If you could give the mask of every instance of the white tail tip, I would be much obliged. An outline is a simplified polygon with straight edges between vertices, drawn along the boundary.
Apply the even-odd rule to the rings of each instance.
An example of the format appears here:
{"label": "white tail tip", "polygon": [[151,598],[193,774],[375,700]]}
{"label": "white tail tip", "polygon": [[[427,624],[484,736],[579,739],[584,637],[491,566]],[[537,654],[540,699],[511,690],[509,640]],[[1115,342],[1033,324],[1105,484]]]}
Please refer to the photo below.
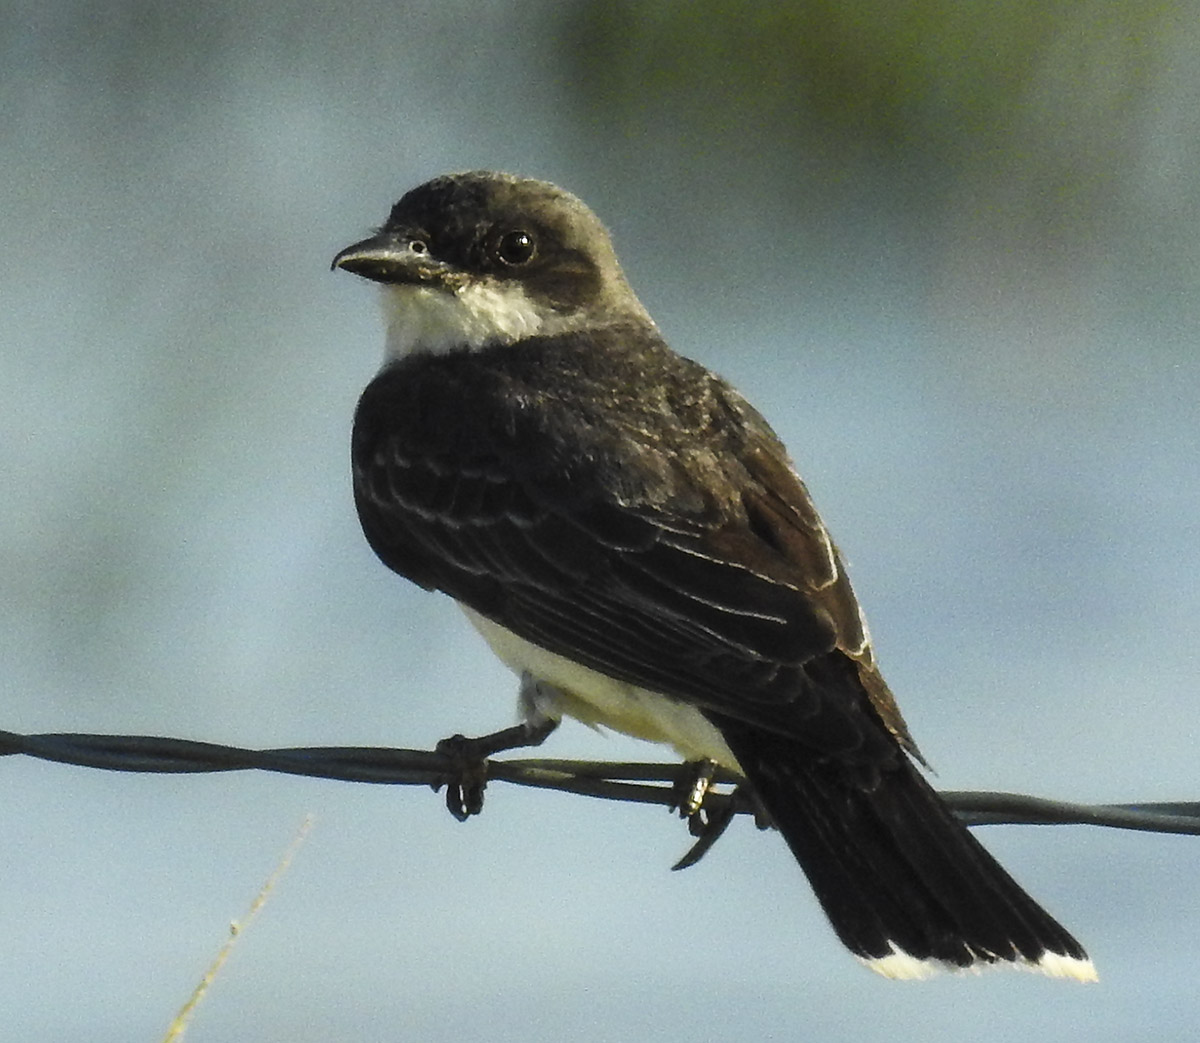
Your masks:
{"label": "white tail tip", "polygon": [[1071,979],[1082,982],[1096,982],[1098,977],[1092,961],[1050,952],[1045,953],[1037,960],[992,960],[982,957],[970,965],[962,967],[935,959],[915,957],[892,943],[892,952],[885,956],[876,958],[858,958],[866,967],[885,977],[897,980],[924,980],[943,972],[960,973],[976,973],[995,968],[1010,968],[1035,972],[1058,978]]}

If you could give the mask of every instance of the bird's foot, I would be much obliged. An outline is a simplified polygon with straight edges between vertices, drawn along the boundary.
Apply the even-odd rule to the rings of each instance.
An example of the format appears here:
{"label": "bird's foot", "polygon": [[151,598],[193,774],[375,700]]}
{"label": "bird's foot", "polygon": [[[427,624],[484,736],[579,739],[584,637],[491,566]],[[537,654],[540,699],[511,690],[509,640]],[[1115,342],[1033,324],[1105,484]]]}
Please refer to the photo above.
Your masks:
{"label": "bird's foot", "polygon": [[674,871],[688,868],[699,862],[725,831],[734,816],[736,809],[731,796],[723,796],[719,806],[697,814],[689,819],[689,832],[698,839],[682,858],[670,868]]}
{"label": "bird's foot", "polygon": [[[457,820],[462,821],[481,812],[487,780],[487,758],[507,750],[540,745],[557,725],[558,721],[546,719],[535,723],[524,723],[480,737],[470,738],[458,734],[439,741],[434,749],[449,760],[450,764],[445,780],[447,809]],[[435,791],[441,787],[439,783],[434,786]]]}
{"label": "bird's foot", "polygon": [[718,765],[709,758],[684,763],[674,782],[672,807],[688,822],[689,833],[698,839],[686,855],[671,868],[676,870],[689,867],[699,861],[724,830],[732,816],[733,812],[728,796],[711,791]]}
{"label": "bird's foot", "polygon": [[685,869],[699,862],[725,831],[737,813],[747,811],[753,814],[759,829],[769,828],[770,821],[753,791],[747,785],[738,785],[729,793],[710,791],[716,767],[711,761],[687,764],[689,773],[676,782],[677,790],[686,779],[691,780],[688,792],[688,803],[682,798],[676,806],[688,821],[689,833],[698,840],[671,870]]}

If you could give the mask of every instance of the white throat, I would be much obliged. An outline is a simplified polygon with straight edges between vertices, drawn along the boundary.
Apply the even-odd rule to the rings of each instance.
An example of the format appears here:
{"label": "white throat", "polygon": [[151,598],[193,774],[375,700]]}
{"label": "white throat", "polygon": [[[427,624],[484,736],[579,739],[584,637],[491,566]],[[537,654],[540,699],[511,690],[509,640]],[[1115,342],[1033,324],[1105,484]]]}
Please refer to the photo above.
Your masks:
{"label": "white throat", "polygon": [[405,284],[383,286],[383,301],[387,330],[385,351],[388,361],[398,360],[414,352],[441,353],[456,349],[478,349],[489,345],[511,343],[523,338],[549,332],[558,316],[537,307],[518,283],[474,282],[453,291],[429,286]]}

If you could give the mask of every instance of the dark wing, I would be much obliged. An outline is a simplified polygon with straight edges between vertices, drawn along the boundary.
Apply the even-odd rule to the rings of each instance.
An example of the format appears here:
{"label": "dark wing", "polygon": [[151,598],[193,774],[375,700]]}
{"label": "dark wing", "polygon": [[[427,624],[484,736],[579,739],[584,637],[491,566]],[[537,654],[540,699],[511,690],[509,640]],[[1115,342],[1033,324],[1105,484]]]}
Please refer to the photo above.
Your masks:
{"label": "dark wing", "polygon": [[[664,397],[651,412],[611,399],[593,413],[594,393],[538,397],[509,375],[477,372],[482,361],[449,358],[402,365],[382,373],[364,394],[355,420],[354,479],[357,505],[366,536],[386,565],[426,587],[440,589],[541,647],[614,677],[802,741],[820,752],[847,754],[878,743],[878,723],[861,720],[873,712],[901,744],[916,754],[894,702],[875,666],[858,606],[834,546],[776,437],[756,413],[715,377],[687,362],[687,393]],[[691,436],[699,422],[707,426],[702,443]]]}

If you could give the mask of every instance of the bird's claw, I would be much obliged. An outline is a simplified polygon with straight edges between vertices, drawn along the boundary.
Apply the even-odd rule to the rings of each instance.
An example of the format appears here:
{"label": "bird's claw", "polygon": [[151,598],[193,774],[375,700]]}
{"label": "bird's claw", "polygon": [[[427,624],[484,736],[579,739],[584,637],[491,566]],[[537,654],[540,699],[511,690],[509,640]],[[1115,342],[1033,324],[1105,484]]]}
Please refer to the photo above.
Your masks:
{"label": "bird's claw", "polygon": [[[547,720],[534,724],[522,724],[480,737],[470,738],[457,734],[439,741],[434,749],[450,761],[446,776],[446,805],[451,814],[460,822],[482,811],[488,772],[488,757],[506,750],[540,745],[557,725],[557,721]],[[439,790],[442,783],[436,783],[433,788]]]}
{"label": "bird's claw", "polygon": [[725,831],[738,809],[734,794],[721,794],[718,801],[710,801],[710,806],[698,811],[688,818],[689,833],[698,839],[677,863],[672,866],[673,871],[689,868],[699,862]]}
{"label": "bird's claw", "polygon": [[[446,807],[458,821],[464,821],[471,816],[481,812],[487,779],[487,754],[481,751],[477,741],[458,734],[439,741],[435,751],[450,759],[452,767],[446,782]],[[435,791],[441,784],[435,784]]]}

